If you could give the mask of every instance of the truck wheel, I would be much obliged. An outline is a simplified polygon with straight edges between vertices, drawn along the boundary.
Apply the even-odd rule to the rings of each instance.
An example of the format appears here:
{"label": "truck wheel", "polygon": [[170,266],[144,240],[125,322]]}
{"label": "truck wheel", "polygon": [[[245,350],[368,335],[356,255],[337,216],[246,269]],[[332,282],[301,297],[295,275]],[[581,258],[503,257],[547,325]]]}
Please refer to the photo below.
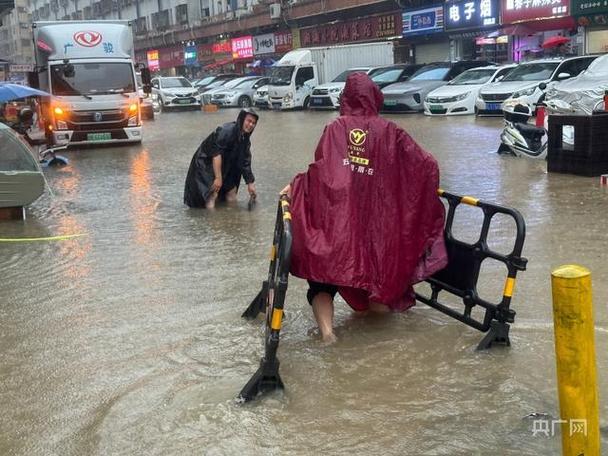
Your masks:
{"label": "truck wheel", "polygon": [[310,102],[310,98],[308,97],[306,97],[303,104],[303,109],[308,109],[309,107]]}
{"label": "truck wheel", "polygon": [[238,103],[239,107],[243,108],[247,108],[251,106],[251,101],[249,97],[247,96],[241,96],[238,101]]}

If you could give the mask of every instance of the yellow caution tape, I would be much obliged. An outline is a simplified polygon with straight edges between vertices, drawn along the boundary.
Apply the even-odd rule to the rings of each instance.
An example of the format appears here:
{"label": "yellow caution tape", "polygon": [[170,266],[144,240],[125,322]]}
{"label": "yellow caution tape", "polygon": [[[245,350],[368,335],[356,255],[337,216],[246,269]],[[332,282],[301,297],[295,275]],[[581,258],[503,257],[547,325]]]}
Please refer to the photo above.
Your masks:
{"label": "yellow caution tape", "polygon": [[45,241],[56,241],[67,240],[79,237],[85,236],[88,234],[72,234],[74,235],[52,236],[48,237],[28,238],[0,238],[0,242],[24,242]]}

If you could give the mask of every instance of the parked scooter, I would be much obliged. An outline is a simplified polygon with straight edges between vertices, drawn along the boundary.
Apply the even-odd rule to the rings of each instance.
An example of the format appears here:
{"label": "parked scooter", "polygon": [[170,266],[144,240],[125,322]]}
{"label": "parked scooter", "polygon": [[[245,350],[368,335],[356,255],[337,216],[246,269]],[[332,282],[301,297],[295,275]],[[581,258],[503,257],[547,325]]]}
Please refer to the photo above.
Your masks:
{"label": "parked scooter", "polygon": [[[541,126],[532,125],[528,123],[529,119],[533,116],[533,110],[531,106],[523,104],[518,104],[513,107],[507,107],[503,110],[505,126],[501,134],[501,144],[497,153],[511,153],[515,155],[532,158],[545,159],[547,154],[547,129],[543,118]],[[544,107],[539,107],[539,113],[544,113]]]}

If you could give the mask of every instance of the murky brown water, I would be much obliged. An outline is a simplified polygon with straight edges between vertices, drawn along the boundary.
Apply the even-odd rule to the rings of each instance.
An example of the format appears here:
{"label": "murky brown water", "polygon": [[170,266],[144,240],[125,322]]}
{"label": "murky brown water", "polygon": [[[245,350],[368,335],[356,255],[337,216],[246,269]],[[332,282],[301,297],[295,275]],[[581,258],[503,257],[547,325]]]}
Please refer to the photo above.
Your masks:
{"label": "murky brown water", "polygon": [[[549,272],[558,265],[576,262],[593,271],[602,426],[607,428],[608,368],[608,270],[605,266],[607,244],[605,212],[608,194],[596,179],[546,174],[544,163],[496,155],[500,119],[431,118],[415,115],[391,116],[437,157],[441,167],[443,189],[517,207],[526,217],[528,270],[519,275],[512,306],[517,312],[510,349],[474,352],[482,334],[420,304],[409,313],[369,319],[354,318],[344,304],[337,304],[338,343],[326,349],[307,333],[314,325],[302,280],[291,279],[279,353],[286,394],[276,394],[251,405],[237,407],[232,400],[257,367],[262,351],[261,327],[239,318],[265,276],[278,191],[309,162],[323,127],[336,113],[264,112],[253,138],[254,165],[260,197],[256,210],[248,213],[244,194],[238,206],[210,212],[186,209],[181,202],[185,174],[194,148],[213,127],[236,116],[234,109],[212,114],[193,112],[164,114],[146,126],[144,147],[100,148],[69,152],[70,167],[46,170],[55,197],[46,196],[29,209],[27,222],[1,222],[0,238],[19,238],[81,233],[87,236],[63,242],[0,243],[0,400],[0,454],[5,455],[358,454],[423,455],[554,455],[560,453],[560,437],[532,436],[532,412],[558,417]],[[460,217],[458,235],[471,240],[480,223],[473,208]],[[481,285],[490,293],[502,291],[503,277],[492,279],[497,269],[490,268]],[[507,251],[509,227],[497,226],[492,246]]]}

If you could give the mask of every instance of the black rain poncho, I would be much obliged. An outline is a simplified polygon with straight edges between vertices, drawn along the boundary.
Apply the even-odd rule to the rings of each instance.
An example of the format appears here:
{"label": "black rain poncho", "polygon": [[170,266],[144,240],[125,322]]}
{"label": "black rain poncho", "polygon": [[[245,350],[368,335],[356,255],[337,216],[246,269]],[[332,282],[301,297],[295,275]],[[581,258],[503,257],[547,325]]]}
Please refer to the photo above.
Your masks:
{"label": "black rain poncho", "polygon": [[214,179],[214,174],[212,161],[215,156],[222,154],[222,187],[217,198],[222,201],[228,191],[239,186],[242,176],[247,184],[253,183],[255,179],[251,169],[250,135],[242,133],[242,126],[246,115],[249,114],[259,118],[253,109],[245,109],[240,111],[236,121],[220,126],[203,141],[192,158],[185,182],[184,203],[190,207],[205,207],[205,203],[209,197]]}

